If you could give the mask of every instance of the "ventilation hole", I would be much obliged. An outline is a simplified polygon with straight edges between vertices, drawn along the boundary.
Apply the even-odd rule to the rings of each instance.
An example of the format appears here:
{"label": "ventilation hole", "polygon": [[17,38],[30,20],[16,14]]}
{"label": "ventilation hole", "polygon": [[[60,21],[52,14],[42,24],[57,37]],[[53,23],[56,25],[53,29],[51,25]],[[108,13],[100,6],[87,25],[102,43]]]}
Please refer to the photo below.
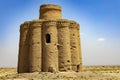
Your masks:
{"label": "ventilation hole", "polygon": [[70,62],[70,60],[67,60],[67,62]]}
{"label": "ventilation hole", "polygon": [[67,70],[70,70],[70,68],[67,68]]}
{"label": "ventilation hole", "polygon": [[76,48],[76,46],[72,46],[72,48]]}
{"label": "ventilation hole", "polygon": [[39,44],[39,42],[36,43]]}
{"label": "ventilation hole", "polygon": [[63,64],[64,64],[64,62],[60,62]]}
{"label": "ventilation hole", "polygon": [[34,43],[31,44],[34,45]]}

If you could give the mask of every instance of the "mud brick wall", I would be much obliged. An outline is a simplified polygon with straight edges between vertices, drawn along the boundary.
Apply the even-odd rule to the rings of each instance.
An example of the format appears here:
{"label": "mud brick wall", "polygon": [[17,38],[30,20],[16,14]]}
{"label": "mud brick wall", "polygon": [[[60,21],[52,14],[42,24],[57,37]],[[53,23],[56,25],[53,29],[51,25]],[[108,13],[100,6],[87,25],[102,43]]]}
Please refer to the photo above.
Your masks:
{"label": "mud brick wall", "polygon": [[[43,22],[42,33],[42,53],[43,57],[42,60],[43,58],[43,63],[42,67],[43,71],[47,72],[52,71],[58,71],[58,51],[57,47],[58,39],[57,32],[56,21],[48,20],[50,21],[45,21]],[[48,39],[49,37],[49,41]]]}
{"label": "mud brick wall", "polygon": [[29,51],[29,71],[32,72],[41,71],[41,56],[42,52],[41,47],[41,26],[42,22],[40,21],[33,21],[30,23],[29,36],[30,36],[29,41],[29,46],[30,44]]}
{"label": "mud brick wall", "polygon": [[18,63],[18,72],[20,73],[24,72],[28,72],[29,71],[28,66],[29,68],[29,62],[28,58],[29,52],[28,53],[29,47],[29,42],[28,44],[29,38],[29,22],[25,22],[24,24],[21,24],[20,29],[20,35],[19,46],[19,50]]}
{"label": "mud brick wall", "polygon": [[65,19],[62,19],[61,11],[61,7],[57,5],[49,4],[45,4],[40,7],[40,14],[39,19],[25,22],[20,26],[20,36],[19,47],[18,66],[18,73],[23,73],[30,72],[28,73],[35,72],[48,72],[65,71],[63,72],[70,71],[81,71],[82,69],[82,59],[81,48],[79,30],[80,28],[78,23],[77,22]]}

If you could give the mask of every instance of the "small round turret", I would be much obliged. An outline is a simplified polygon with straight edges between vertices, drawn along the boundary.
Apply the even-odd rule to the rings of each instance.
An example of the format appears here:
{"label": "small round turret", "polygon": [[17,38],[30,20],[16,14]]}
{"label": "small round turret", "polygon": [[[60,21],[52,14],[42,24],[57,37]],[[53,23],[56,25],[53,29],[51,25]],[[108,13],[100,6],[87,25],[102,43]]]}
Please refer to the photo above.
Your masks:
{"label": "small round turret", "polygon": [[43,4],[45,5],[41,5],[40,8],[40,14],[39,19],[61,19],[61,7],[57,5],[51,4]]}

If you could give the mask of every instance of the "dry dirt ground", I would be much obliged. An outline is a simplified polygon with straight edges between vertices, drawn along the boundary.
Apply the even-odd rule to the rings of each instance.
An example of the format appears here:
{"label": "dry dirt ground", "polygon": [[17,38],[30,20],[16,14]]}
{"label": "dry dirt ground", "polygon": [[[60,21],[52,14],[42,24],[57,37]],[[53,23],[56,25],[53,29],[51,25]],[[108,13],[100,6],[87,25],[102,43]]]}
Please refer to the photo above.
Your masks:
{"label": "dry dirt ground", "polygon": [[120,80],[120,66],[85,66],[81,72],[59,72],[53,73],[47,72],[31,73],[23,73],[19,74],[16,72],[16,68],[0,68],[0,80]]}

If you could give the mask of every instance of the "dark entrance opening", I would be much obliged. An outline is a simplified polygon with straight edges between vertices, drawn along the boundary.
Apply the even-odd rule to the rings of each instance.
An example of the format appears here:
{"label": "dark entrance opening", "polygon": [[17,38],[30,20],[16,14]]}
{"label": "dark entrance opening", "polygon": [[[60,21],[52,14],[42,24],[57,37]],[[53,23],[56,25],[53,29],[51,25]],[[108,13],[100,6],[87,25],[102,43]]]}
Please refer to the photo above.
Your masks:
{"label": "dark entrance opening", "polygon": [[51,42],[51,38],[50,34],[46,34],[46,43],[50,43]]}
{"label": "dark entrance opening", "polygon": [[75,72],[79,72],[79,67],[81,66],[77,65],[77,71]]}

